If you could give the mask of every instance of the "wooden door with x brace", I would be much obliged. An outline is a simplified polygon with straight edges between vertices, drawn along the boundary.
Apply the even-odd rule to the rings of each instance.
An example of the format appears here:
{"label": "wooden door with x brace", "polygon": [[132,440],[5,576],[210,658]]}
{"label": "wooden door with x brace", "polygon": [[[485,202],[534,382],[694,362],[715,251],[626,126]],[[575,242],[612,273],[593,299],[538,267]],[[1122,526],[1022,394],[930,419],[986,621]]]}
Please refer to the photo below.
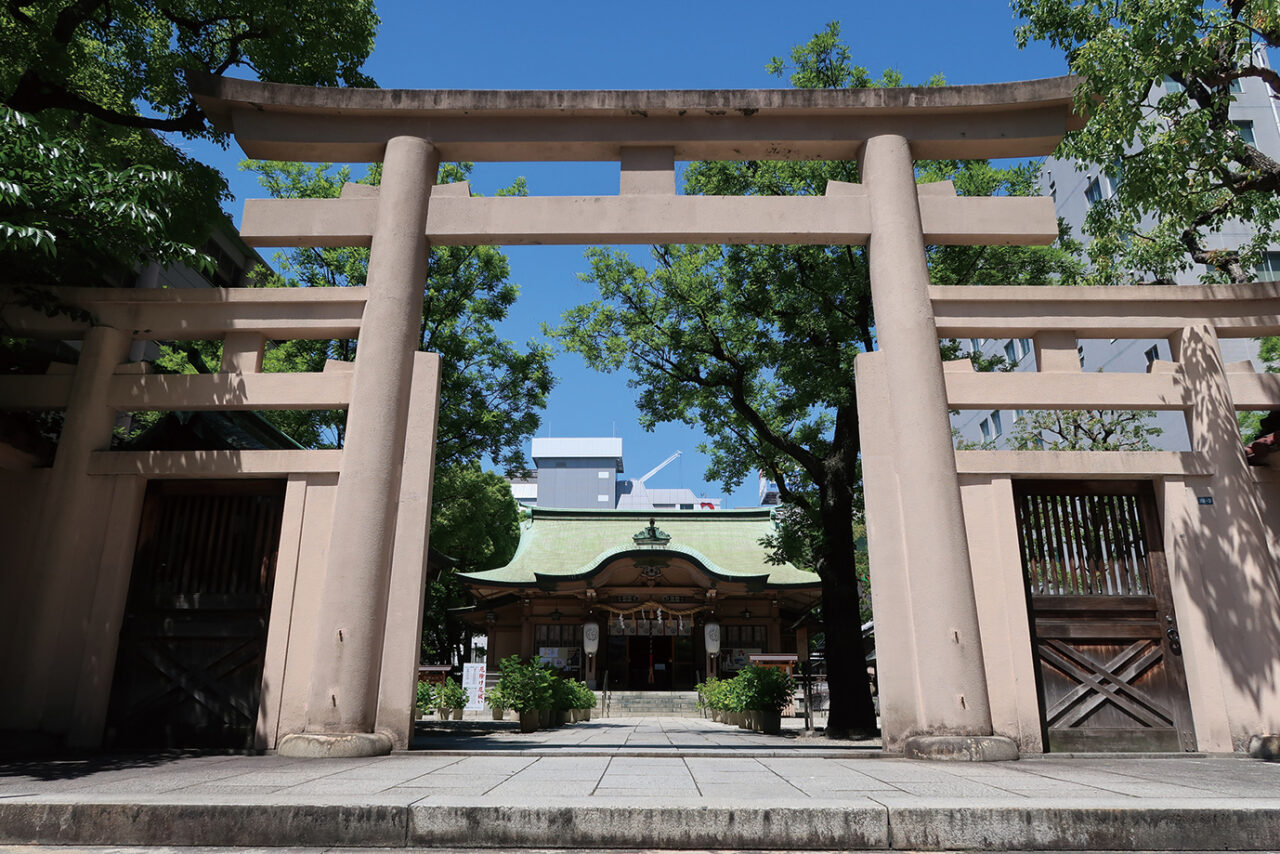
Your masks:
{"label": "wooden door with x brace", "polygon": [[1024,573],[1027,585],[1045,743],[1048,751],[1192,751],[1195,741],[1179,640],[1162,546],[1158,514],[1150,482],[1091,481],[1053,482],[1015,482],[1015,501]]}

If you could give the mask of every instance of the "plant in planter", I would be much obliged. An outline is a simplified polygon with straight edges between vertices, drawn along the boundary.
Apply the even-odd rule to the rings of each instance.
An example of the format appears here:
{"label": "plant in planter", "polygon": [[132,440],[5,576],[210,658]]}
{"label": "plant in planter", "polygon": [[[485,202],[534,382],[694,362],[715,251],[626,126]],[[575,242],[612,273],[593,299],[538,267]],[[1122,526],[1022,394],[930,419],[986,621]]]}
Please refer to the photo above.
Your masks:
{"label": "plant in planter", "polygon": [[518,656],[513,655],[499,662],[501,674],[497,687],[508,706],[519,714],[522,732],[533,732],[537,727],[538,710],[550,708],[552,697],[552,685],[555,678],[549,669],[537,662],[523,663]]}
{"label": "plant in planter", "polygon": [[575,681],[573,685],[575,699],[575,708],[578,713],[579,720],[590,721],[591,709],[595,707],[597,703],[596,694],[583,682]]}
{"label": "plant in planter", "polygon": [[428,717],[432,709],[435,696],[435,692],[432,685],[426,682],[419,681],[416,686],[416,700],[415,707],[418,716],[422,718]]}
{"label": "plant in planter", "polygon": [[553,676],[552,691],[552,710],[554,717],[553,725],[562,725],[566,722],[569,712],[576,707],[576,694],[573,681]]}
{"label": "plant in planter", "polygon": [[721,680],[714,677],[710,677],[705,681],[696,686],[699,707],[715,722],[726,722],[728,713],[728,680]]}
{"label": "plant in planter", "polygon": [[749,666],[740,671],[737,679],[747,678],[744,684],[746,700],[745,706],[756,713],[760,730],[768,734],[776,734],[780,732],[781,712],[792,700],[795,688],[792,677],[780,668]]}
{"label": "plant in planter", "polygon": [[442,711],[447,708],[453,712],[453,719],[458,720],[462,719],[463,711],[468,701],[468,692],[449,676],[439,689],[439,701]]}
{"label": "plant in planter", "polygon": [[496,685],[486,693],[486,701],[493,713],[493,721],[504,720],[505,711],[510,708],[510,704],[503,695],[501,690],[500,685]]}

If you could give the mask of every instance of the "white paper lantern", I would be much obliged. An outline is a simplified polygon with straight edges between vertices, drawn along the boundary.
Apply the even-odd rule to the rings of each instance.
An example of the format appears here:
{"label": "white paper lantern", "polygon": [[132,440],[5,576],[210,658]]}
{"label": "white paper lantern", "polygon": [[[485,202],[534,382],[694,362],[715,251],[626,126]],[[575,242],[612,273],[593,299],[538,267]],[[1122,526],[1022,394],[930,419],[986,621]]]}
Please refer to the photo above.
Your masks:
{"label": "white paper lantern", "polygon": [[705,645],[707,653],[711,655],[717,655],[720,651],[720,642],[721,640],[719,623],[714,622],[710,622],[705,625],[704,630]]}
{"label": "white paper lantern", "polygon": [[583,629],[583,640],[585,653],[592,656],[597,653],[599,645],[600,627],[598,623],[594,622],[589,622],[584,624]]}

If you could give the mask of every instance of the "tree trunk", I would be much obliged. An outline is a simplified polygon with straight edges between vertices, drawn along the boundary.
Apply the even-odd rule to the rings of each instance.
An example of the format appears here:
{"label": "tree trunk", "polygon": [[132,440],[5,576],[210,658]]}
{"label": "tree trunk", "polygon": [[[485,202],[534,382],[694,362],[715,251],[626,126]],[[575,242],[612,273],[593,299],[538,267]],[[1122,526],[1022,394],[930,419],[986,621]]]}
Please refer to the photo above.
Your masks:
{"label": "tree trunk", "polygon": [[[845,536],[848,540],[847,559],[837,553],[845,550],[838,548],[823,548],[817,562],[827,568],[822,573],[822,605],[826,663],[830,696],[827,736],[836,738],[865,737],[876,733],[877,727],[866,664],[866,656],[861,630],[858,584],[854,570],[852,532],[847,530]],[[846,522],[844,528],[849,529],[850,523]]]}
{"label": "tree trunk", "polygon": [[822,580],[822,607],[825,642],[825,655],[830,696],[827,736],[836,738],[867,737],[877,733],[876,717],[872,700],[861,628],[860,603],[855,564],[855,544],[853,534],[853,498],[849,465],[829,460],[826,481],[820,488],[821,536],[814,554],[816,568]]}

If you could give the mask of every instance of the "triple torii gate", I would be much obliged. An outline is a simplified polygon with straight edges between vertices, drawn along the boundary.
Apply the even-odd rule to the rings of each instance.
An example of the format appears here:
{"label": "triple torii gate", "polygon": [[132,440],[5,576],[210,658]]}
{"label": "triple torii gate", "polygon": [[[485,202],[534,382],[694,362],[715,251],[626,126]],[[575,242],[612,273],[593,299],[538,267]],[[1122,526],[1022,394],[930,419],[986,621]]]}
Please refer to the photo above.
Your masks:
{"label": "triple torii gate", "polygon": [[[914,698],[915,710],[899,710],[884,735],[915,754],[1010,759],[1018,754],[1014,742],[993,732],[938,336],[928,290],[925,244],[1049,244],[1059,233],[1051,200],[1043,198],[959,198],[948,183],[916,186],[912,160],[1023,157],[1049,154],[1073,123],[1070,77],[995,85],[861,90],[633,91],[437,91],[313,88],[222,79],[200,83],[198,100],[220,130],[232,132],[248,157],[300,161],[383,161],[380,188],[353,187],[337,200],[257,200],[247,201],[241,235],[253,246],[371,246],[367,292],[320,605],[300,623],[316,627],[308,696],[283,697],[285,705],[305,704],[305,731],[283,734],[278,750],[285,755],[369,755],[390,751],[392,739],[375,730],[383,642],[417,643],[413,638],[387,639],[388,582],[409,406],[408,395],[428,245],[742,243],[867,244],[883,376],[894,395],[888,418],[894,437],[911,436],[892,455],[901,495],[913,497],[912,513],[929,524],[901,527],[901,589],[908,614],[877,616],[913,626],[916,672],[880,674],[884,690]],[[709,197],[676,195],[676,161],[713,160],[858,159],[863,184],[830,184],[822,197]],[[439,161],[620,161],[621,177],[618,196],[471,198],[465,184],[434,186]],[[893,690],[892,680],[912,680],[916,690]]]}

